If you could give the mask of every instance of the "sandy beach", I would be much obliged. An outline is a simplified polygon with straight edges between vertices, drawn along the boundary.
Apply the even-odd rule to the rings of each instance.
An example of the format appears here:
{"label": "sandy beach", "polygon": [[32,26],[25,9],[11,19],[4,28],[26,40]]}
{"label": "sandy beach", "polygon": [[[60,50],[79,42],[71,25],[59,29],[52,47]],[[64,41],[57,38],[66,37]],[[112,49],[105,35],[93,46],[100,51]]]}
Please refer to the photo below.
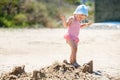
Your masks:
{"label": "sandy beach", "polygon": [[[50,65],[56,61],[61,62],[65,59],[67,59],[69,62],[70,49],[68,45],[66,43],[63,37],[67,30],[63,28],[59,29],[46,29],[42,28],[44,29],[0,29],[0,74],[4,72],[7,72],[11,70],[14,66],[19,65],[26,65],[26,71],[29,72],[36,69],[40,69],[42,67],[46,67],[44,66]],[[104,71],[114,76],[120,76],[120,34],[120,30],[112,30],[114,29],[109,30],[105,30],[101,29],[102,30],[96,29],[81,29],[79,37],[80,39],[77,55],[77,57],[78,63],[82,65],[82,64],[87,62],[91,60],[93,60],[94,66],[94,71],[101,70],[99,71]]]}

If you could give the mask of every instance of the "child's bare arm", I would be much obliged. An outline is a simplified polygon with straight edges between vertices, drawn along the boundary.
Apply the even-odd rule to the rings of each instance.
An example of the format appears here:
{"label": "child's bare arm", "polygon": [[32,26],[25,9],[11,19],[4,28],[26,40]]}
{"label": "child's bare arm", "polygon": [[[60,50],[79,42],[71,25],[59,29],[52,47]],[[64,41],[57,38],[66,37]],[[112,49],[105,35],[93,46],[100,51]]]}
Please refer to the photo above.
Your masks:
{"label": "child's bare arm", "polygon": [[93,22],[87,22],[89,23],[85,23],[81,25],[81,28],[89,27]]}
{"label": "child's bare arm", "polygon": [[60,19],[61,19],[64,27],[68,27],[67,26],[66,20],[64,15],[60,15]]}
{"label": "child's bare arm", "polygon": [[66,16],[60,15],[60,17],[64,26],[65,27],[66,27],[70,26],[74,19],[72,18],[74,17],[71,17],[66,20],[65,17]]}

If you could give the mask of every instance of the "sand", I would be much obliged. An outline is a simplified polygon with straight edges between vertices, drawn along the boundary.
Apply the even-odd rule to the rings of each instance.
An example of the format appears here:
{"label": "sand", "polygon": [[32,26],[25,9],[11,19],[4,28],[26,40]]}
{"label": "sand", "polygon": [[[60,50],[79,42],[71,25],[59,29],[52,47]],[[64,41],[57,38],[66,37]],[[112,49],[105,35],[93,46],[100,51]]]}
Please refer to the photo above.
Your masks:
{"label": "sand", "polygon": [[[66,32],[66,29],[63,28],[59,29],[43,29],[45,28],[41,29],[0,29],[0,74],[6,72],[11,71],[11,69],[15,66],[21,65],[25,65],[26,66],[25,68],[26,72],[30,72],[34,70],[38,70],[43,67],[45,67],[52,64],[57,61],[60,62],[61,62],[65,59],[67,59],[69,62],[70,49],[68,45],[66,43],[63,37],[63,36]],[[79,36],[80,38],[80,42],[78,47],[77,58],[79,64],[82,65],[87,62],[91,60],[93,60],[94,64],[94,71],[98,71],[105,72],[113,76],[120,76],[120,34],[120,30],[116,30],[112,29],[111,30],[95,29],[82,29]]]}

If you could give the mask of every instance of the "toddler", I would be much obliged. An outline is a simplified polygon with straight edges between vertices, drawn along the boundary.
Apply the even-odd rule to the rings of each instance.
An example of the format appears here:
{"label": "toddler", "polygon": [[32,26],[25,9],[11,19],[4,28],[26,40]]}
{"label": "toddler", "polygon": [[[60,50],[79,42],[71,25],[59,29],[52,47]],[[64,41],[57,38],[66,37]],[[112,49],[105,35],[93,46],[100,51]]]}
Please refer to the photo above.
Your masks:
{"label": "toddler", "polygon": [[60,17],[65,28],[66,26],[68,29],[67,34],[65,34],[64,39],[65,37],[66,41],[71,48],[70,63],[76,67],[80,66],[79,65],[77,62],[76,57],[78,46],[79,38],[78,37],[80,30],[80,28],[82,28],[90,25],[92,23],[87,23],[81,24],[80,22],[88,17],[88,10],[87,6],[83,5],[79,5],[76,9],[73,14],[73,16],[70,16],[66,21],[65,16],[61,15]]}

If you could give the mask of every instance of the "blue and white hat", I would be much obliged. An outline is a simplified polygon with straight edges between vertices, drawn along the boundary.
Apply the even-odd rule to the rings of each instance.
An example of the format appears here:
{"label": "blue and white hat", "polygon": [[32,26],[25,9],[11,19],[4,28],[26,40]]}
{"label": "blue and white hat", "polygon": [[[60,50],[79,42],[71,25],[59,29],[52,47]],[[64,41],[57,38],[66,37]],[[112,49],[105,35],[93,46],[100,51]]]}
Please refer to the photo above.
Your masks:
{"label": "blue and white hat", "polygon": [[77,7],[73,14],[83,14],[87,16],[88,16],[88,7],[84,5],[81,5]]}

